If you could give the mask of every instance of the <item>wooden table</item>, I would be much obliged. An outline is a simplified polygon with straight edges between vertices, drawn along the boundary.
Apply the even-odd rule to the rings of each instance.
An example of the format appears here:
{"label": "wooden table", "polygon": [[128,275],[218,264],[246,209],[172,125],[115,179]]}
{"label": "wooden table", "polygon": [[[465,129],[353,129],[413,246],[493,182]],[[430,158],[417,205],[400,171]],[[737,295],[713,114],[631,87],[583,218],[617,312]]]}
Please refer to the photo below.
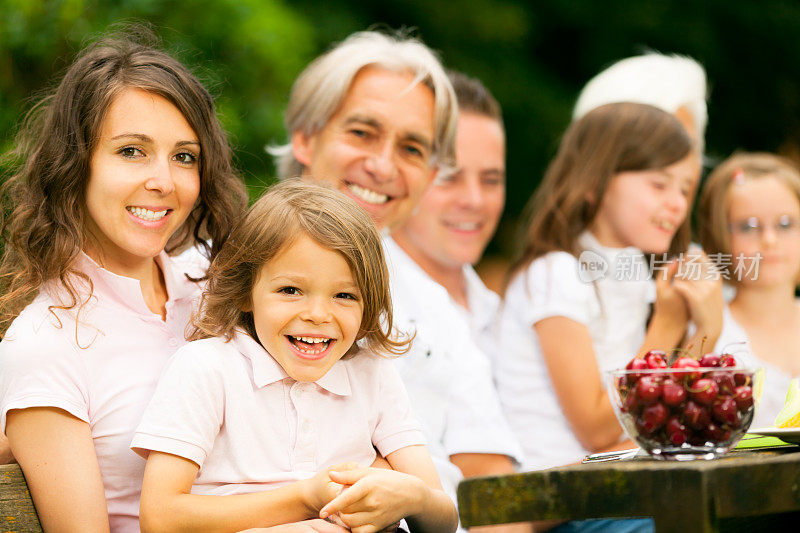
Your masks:
{"label": "wooden table", "polygon": [[734,452],[720,459],[706,461],[674,462],[643,458],[574,465],[533,472],[465,480],[458,486],[458,501],[462,526],[472,526],[555,519],[578,519],[620,517],[654,517],[657,532],[713,532],[722,530],[743,531],[800,531],[800,447],[790,447],[764,451],[748,451]]}

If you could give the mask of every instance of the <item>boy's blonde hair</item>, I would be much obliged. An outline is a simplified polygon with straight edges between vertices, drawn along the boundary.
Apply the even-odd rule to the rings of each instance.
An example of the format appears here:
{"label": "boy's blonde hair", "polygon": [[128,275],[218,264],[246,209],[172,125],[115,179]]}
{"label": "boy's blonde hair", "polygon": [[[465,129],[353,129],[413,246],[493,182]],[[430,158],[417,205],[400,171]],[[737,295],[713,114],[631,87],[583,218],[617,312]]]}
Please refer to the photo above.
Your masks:
{"label": "boy's blonde hair", "polygon": [[722,261],[722,256],[731,252],[729,224],[730,192],[734,183],[734,175],[741,171],[744,180],[755,180],[771,177],[776,178],[792,191],[799,203],[800,201],[800,171],[792,161],[774,154],[763,152],[750,153],[742,152],[733,155],[724,161],[709,174],[704,185],[698,201],[698,225],[700,242],[705,252],[717,260],[717,265],[725,277],[732,280],[729,261]]}
{"label": "boy's blonde hair", "polygon": [[[341,254],[349,266],[362,295],[363,313],[357,341],[365,338],[364,347],[378,353],[401,354],[407,351],[410,340],[393,337],[393,322],[388,273],[380,236],[368,214],[352,200],[325,185],[290,179],[273,186],[250,208],[244,218],[234,229],[209,268],[207,286],[204,292],[198,314],[194,318],[190,340],[220,336],[230,339],[235,328],[243,328],[253,339],[258,339],[251,311],[243,311],[250,308],[252,291],[262,267],[299,236],[305,234],[320,244]],[[350,356],[359,349],[355,343],[348,352]]]}

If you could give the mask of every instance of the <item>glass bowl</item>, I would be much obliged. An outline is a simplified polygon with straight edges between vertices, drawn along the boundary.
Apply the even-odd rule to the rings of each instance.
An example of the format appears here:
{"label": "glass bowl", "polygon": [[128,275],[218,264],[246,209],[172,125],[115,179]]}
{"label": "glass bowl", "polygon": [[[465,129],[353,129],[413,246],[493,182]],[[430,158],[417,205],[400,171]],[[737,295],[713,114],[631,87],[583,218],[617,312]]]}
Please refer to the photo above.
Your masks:
{"label": "glass bowl", "polygon": [[754,412],[753,384],[754,370],[737,367],[668,368],[612,371],[607,373],[607,387],[616,415],[629,437],[652,456],[661,459],[676,460],[713,459],[729,451],[746,432],[752,421]]}

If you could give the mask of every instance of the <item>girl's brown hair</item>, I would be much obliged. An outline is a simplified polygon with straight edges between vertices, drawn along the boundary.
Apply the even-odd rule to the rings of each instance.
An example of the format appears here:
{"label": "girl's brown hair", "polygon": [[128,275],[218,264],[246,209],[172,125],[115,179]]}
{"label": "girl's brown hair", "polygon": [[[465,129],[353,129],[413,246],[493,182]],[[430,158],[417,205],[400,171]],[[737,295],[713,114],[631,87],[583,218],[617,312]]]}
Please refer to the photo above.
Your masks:
{"label": "girl's brown hair", "polygon": [[[393,323],[389,279],[380,236],[368,214],[353,201],[342,194],[324,185],[289,179],[272,187],[251,207],[219,252],[208,270],[208,284],[204,292],[199,311],[193,320],[194,328],[189,338],[193,340],[211,337],[231,338],[235,328],[243,328],[253,339],[258,339],[252,314],[249,310],[252,291],[262,267],[299,236],[305,234],[320,244],[341,254],[349,266],[362,295],[363,315],[357,340],[365,339],[364,346],[378,353],[401,354],[408,350],[409,339],[401,340],[392,337]],[[351,355],[359,349],[355,342],[347,354]]]}
{"label": "girl's brown hair", "polygon": [[[747,153],[743,152],[734,154],[719,165],[708,175],[698,200],[698,227],[700,242],[704,250],[709,257],[715,260],[725,279],[735,280],[730,271],[731,261],[723,261],[723,256],[731,253],[729,212],[730,204],[730,192],[736,180],[754,180],[773,177],[782,182],[795,196],[800,203],[800,172],[795,164],[790,160],[774,154],[763,152]],[[741,177],[733,178],[740,172]]]}
{"label": "girl's brown hair", "polygon": [[11,170],[1,190],[3,255],[0,265],[0,335],[4,335],[11,322],[35,296],[43,283],[53,280],[66,290],[67,297],[61,308],[72,309],[87,299],[80,295],[75,281],[82,278],[92,288],[88,278],[72,266],[89,238],[85,228],[85,195],[91,157],[106,113],[113,99],[126,89],[136,88],[161,96],[178,108],[198,137],[201,145],[200,166],[200,194],[196,205],[183,225],[171,238],[166,248],[168,252],[190,245],[196,245],[213,257],[246,205],[246,193],[243,182],[234,174],[227,138],[217,119],[213,99],[196,77],[181,63],[166,53],[138,41],[155,40],[146,28],[136,28],[140,36],[134,37],[132,31],[120,38],[105,38],[84,49],[69,68],[53,93],[42,100],[27,114],[17,138],[14,150],[4,156]]}
{"label": "girl's brown hair", "polygon": [[[692,149],[692,140],[675,117],[652,106],[633,103],[614,103],[598,107],[570,125],[563,137],[556,155],[546,172],[543,180],[527,208],[529,221],[523,240],[524,250],[512,269],[512,274],[524,268],[533,260],[552,251],[566,251],[579,256],[578,237],[592,222],[611,179],[618,173],[664,168],[683,159]],[[673,253],[684,251],[688,245],[690,237],[689,216],[677,231],[669,249]]]}

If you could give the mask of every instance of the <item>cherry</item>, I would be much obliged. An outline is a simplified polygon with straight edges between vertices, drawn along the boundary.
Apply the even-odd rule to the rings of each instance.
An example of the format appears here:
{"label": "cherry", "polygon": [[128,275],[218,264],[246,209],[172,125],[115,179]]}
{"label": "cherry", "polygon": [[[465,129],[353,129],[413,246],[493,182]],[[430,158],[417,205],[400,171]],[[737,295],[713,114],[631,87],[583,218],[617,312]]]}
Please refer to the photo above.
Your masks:
{"label": "cherry", "polygon": [[695,429],[704,429],[710,421],[710,416],[707,408],[689,399],[686,404],[684,410],[684,419],[689,426]]}
{"label": "cherry", "polygon": [[664,403],[671,406],[675,406],[681,404],[687,398],[687,393],[683,385],[667,377],[662,384],[662,394]]}
{"label": "cherry", "polygon": [[634,391],[630,391],[625,397],[621,407],[621,411],[625,413],[628,412],[634,413],[638,411],[639,404]]}
{"label": "cherry", "polygon": [[729,395],[733,394],[733,392],[736,386],[734,379],[734,376],[729,373],[725,372],[715,372],[711,379],[713,379],[717,385],[720,394]]}
{"label": "cherry", "polygon": [[731,431],[723,428],[712,422],[708,425],[707,432],[708,436],[717,443],[725,441],[729,439],[731,435]]}
{"label": "cherry", "polygon": [[[648,365],[646,361],[642,358],[636,357],[629,362],[626,366],[626,370],[644,370],[648,369]],[[633,384],[643,376],[639,373],[629,373],[628,376],[628,383]]]}
{"label": "cherry", "polygon": [[721,367],[735,367],[737,363],[733,355],[727,354],[722,354],[720,364]]}
{"label": "cherry", "polygon": [[669,411],[665,405],[659,402],[649,406],[644,409],[641,416],[642,422],[642,426],[646,433],[650,434],[665,424],[669,415]]}
{"label": "cherry", "polygon": [[717,354],[711,353],[707,353],[700,359],[699,363],[701,367],[716,367],[720,366],[721,356]]}
{"label": "cherry", "polygon": [[679,417],[673,414],[668,420],[665,426],[667,433],[670,434],[680,431],[685,431],[686,427],[681,421]]}
{"label": "cherry", "polygon": [[734,375],[734,381],[737,386],[749,385],[750,383],[750,377],[745,374],[741,373],[737,373],[735,374]]}
{"label": "cherry", "polygon": [[690,434],[688,429],[684,425],[681,429],[668,434],[670,442],[675,445],[679,446],[685,443],[688,439]]}
{"label": "cherry", "polygon": [[644,376],[636,383],[636,394],[643,404],[648,405],[653,403],[660,398],[662,391],[662,386],[657,378],[652,376]]}
{"label": "cherry", "polygon": [[663,351],[656,350],[652,350],[647,352],[645,356],[645,360],[648,368],[652,369],[656,369],[667,368],[666,355]]}
{"label": "cherry", "polygon": [[748,386],[744,385],[736,388],[734,392],[734,399],[740,411],[744,411],[751,407],[754,403],[752,388]]}
{"label": "cherry", "polygon": [[711,404],[718,395],[719,391],[719,387],[717,386],[716,382],[709,378],[701,378],[694,381],[690,386],[689,391],[693,399],[703,404]]}
{"label": "cherry", "polygon": [[736,428],[740,423],[740,414],[739,414],[736,402],[732,397],[727,397],[719,401],[714,403],[712,410],[714,417],[720,422]]}
{"label": "cherry", "polygon": [[687,356],[684,356],[677,359],[674,363],[672,368],[681,370],[685,369],[690,371],[684,372],[675,372],[674,374],[676,379],[687,379],[692,380],[697,379],[700,375],[700,373],[691,371],[699,368],[700,366],[697,360]]}

